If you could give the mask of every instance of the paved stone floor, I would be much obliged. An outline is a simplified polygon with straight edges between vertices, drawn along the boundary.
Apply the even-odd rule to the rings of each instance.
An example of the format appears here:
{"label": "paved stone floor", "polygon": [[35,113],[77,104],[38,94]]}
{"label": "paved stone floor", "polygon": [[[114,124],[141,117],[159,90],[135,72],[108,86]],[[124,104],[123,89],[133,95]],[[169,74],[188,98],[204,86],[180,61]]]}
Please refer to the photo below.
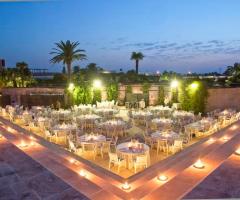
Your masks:
{"label": "paved stone floor", "polygon": [[212,173],[201,183],[197,186],[189,193],[183,198],[188,199],[239,199],[240,197],[240,157],[238,156],[233,156],[226,161]]}
{"label": "paved stone floor", "polygon": [[38,163],[14,146],[5,140],[0,142],[0,200],[38,200],[42,199],[51,200],[84,200],[88,198],[81,194],[66,183],[43,167]]}

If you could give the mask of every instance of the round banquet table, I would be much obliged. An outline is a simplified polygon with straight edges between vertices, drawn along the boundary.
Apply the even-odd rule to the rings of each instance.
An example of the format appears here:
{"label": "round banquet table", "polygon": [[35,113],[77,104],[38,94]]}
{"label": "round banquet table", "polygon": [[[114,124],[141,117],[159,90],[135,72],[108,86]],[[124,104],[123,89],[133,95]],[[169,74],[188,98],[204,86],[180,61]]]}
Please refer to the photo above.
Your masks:
{"label": "round banquet table", "polygon": [[83,143],[94,144],[102,142],[105,142],[106,141],[106,137],[103,135],[96,135],[86,134],[84,135],[83,135],[77,138],[77,142],[78,144]]}
{"label": "round banquet table", "polygon": [[159,131],[152,133],[151,135],[152,139],[156,141],[159,140],[163,140],[168,142],[166,143],[173,143],[175,139],[176,139],[180,136],[176,133],[174,132],[163,133],[165,132],[157,132]]}
{"label": "round banquet table", "polygon": [[[148,167],[150,164],[150,150],[149,146],[143,143],[138,143],[124,142],[126,143],[122,143],[118,145],[117,145],[116,149],[117,153],[125,157],[127,164],[127,168],[130,169],[133,167],[133,159],[137,156],[144,155],[142,154],[147,155],[147,159]],[[138,145],[142,145],[143,147],[143,149],[137,148],[129,148],[129,145],[135,145],[137,147]]]}

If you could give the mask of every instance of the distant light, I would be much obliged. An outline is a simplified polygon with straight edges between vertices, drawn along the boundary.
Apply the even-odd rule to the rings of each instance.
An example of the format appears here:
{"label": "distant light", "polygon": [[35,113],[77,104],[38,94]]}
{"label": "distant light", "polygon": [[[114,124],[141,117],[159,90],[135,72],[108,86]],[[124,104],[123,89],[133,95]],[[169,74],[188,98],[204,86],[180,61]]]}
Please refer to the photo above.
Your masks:
{"label": "distant light", "polygon": [[201,160],[199,158],[194,164],[193,166],[196,168],[201,169],[203,169],[205,167]]}
{"label": "distant light", "polygon": [[70,83],[68,87],[68,89],[71,93],[73,91],[75,87],[73,83]]}
{"label": "distant light", "polygon": [[190,72],[189,70],[188,74],[192,74],[191,70]]}
{"label": "distant light", "polygon": [[122,186],[122,189],[124,190],[128,190],[132,187],[127,183],[129,182],[125,182]]}
{"label": "distant light", "polygon": [[157,69],[156,74],[159,75],[160,73],[159,69],[158,71]]}
{"label": "distant light", "polygon": [[111,72],[106,70],[101,73],[107,74],[110,74]]}
{"label": "distant light", "polygon": [[189,86],[192,87],[190,88],[194,90],[198,88],[198,84],[197,83],[193,83]]}
{"label": "distant light", "polygon": [[178,86],[178,81],[177,80],[173,80],[171,83],[171,88],[177,88]]}
{"label": "distant light", "polygon": [[99,80],[94,80],[93,83],[93,87],[96,89],[101,89],[102,87],[102,82]]}
{"label": "distant light", "polygon": [[164,175],[160,175],[159,177],[158,175],[158,180],[161,181],[165,182],[166,181],[168,180],[168,177]]}

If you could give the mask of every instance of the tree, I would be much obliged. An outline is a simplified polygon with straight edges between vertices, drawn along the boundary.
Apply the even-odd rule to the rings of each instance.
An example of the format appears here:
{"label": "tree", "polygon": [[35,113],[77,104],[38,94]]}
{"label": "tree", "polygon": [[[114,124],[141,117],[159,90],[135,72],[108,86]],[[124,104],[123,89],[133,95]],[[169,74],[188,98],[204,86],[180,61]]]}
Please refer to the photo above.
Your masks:
{"label": "tree", "polygon": [[23,72],[27,67],[28,69],[28,64],[24,62],[17,62],[16,64],[16,68],[21,72]]}
{"label": "tree", "polygon": [[230,84],[233,83],[240,83],[240,63],[235,63],[234,66],[228,66],[225,72],[223,73],[228,76],[229,76],[227,80],[226,80],[228,84],[232,85]]}
{"label": "tree", "polygon": [[144,56],[141,52],[132,52],[131,59],[131,60],[135,60],[136,64],[136,68],[135,71],[136,69],[136,74],[138,74],[139,65],[139,61],[142,60],[143,60]]}
{"label": "tree", "polygon": [[91,73],[92,72],[93,73],[97,73],[103,71],[103,68],[102,68],[96,65],[98,64],[95,63],[89,63],[86,67],[87,71]]}
{"label": "tree", "polygon": [[164,105],[165,95],[164,86],[160,85],[159,88],[158,101],[158,102],[160,105]]}
{"label": "tree", "polygon": [[56,47],[57,48],[53,48],[53,51],[49,53],[52,55],[56,55],[49,61],[52,63],[58,63],[62,62],[66,65],[68,74],[68,79],[69,83],[71,80],[72,66],[72,62],[76,61],[77,60],[82,60],[86,59],[86,55],[84,54],[85,50],[79,49],[78,50],[79,42],[72,42],[68,40],[66,42],[60,41],[59,43],[55,43]]}
{"label": "tree", "polygon": [[17,62],[16,64],[16,68],[18,76],[18,77],[20,84],[21,87],[25,87],[25,82],[32,82],[29,80],[33,77],[31,77],[31,73],[28,67],[28,64],[24,62]]}
{"label": "tree", "polygon": [[64,65],[62,69],[62,74],[66,74],[66,67]]}
{"label": "tree", "polygon": [[80,66],[74,66],[73,69],[73,73],[75,74],[79,72],[80,70]]}

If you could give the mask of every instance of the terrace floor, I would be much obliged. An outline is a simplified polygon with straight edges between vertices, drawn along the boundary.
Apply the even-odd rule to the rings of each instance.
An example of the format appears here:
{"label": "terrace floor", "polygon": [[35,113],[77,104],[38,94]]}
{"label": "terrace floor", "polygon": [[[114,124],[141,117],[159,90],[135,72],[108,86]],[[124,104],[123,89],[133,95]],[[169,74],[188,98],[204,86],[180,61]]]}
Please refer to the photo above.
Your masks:
{"label": "terrace floor", "polygon": [[[27,137],[21,133],[23,130],[0,118],[0,119],[4,123],[0,125],[0,131],[4,136],[0,141],[0,159],[3,169],[0,168],[0,175],[4,174],[4,166],[10,173],[15,170],[16,176],[19,177],[19,186],[14,190],[14,183],[10,181],[5,184],[0,184],[0,199],[13,199],[18,194],[26,195],[26,199],[65,199],[80,199],[85,198],[102,200],[107,199],[179,199],[183,198],[188,199],[211,198],[219,199],[222,198],[240,198],[239,183],[240,156],[235,155],[234,152],[240,145],[240,121],[214,134],[214,141],[210,141],[206,138],[187,148],[181,152],[162,161],[135,175],[128,180],[132,188],[128,191],[122,190],[121,186],[124,179],[119,178],[98,169],[92,169],[80,161],[79,164],[71,164],[61,157],[64,155],[55,153],[40,141],[38,146],[32,147],[22,148],[18,146],[20,140]],[[200,156],[206,168],[200,170],[191,166]],[[169,179],[165,182],[160,182],[155,178],[160,172],[166,174]],[[85,178],[78,176],[77,172],[84,167],[87,171],[87,175]],[[18,193],[19,189],[27,187],[26,192]],[[13,195],[13,198],[5,198],[1,195]],[[33,170],[24,170],[24,166],[28,168]],[[11,126],[12,130],[8,130],[7,127]],[[36,165],[37,169],[31,167]],[[70,195],[67,191],[72,191]],[[35,176],[31,175],[34,171]],[[61,194],[64,196],[56,196]],[[29,180],[36,180],[32,182]]]}
{"label": "terrace floor", "polygon": [[18,200],[23,199],[36,200],[47,199],[45,200],[73,199],[84,200],[88,199],[87,197],[76,190],[41,165],[23,152],[15,146],[6,140],[1,139],[0,144],[0,199],[11,200]]}
{"label": "terrace floor", "polygon": [[[110,170],[109,167],[109,163],[108,161],[109,159],[107,154],[104,155],[103,159],[100,155],[96,156],[95,161],[93,158],[91,154],[79,154],[78,156],[90,161],[95,164],[101,166],[101,167],[110,171],[124,178],[128,178],[135,174],[134,170],[133,168],[129,169],[125,168],[121,168],[120,172],[118,172],[117,167],[112,166]],[[143,138],[143,133],[144,128],[141,128],[136,126],[132,126],[128,131],[128,136],[121,138],[118,142],[119,144],[124,142],[128,142],[130,141],[132,137],[136,137],[136,135],[139,139],[144,141]],[[165,159],[173,155],[174,154],[168,154],[165,152],[160,151],[158,155],[157,156],[157,151],[155,146],[154,148],[150,150],[150,166],[155,164],[160,161]],[[184,149],[196,143],[202,139],[203,139],[203,137],[199,137],[197,138],[193,138],[188,144],[184,145]],[[41,138],[43,134],[41,131],[38,127],[35,127],[30,129],[32,133],[39,135]],[[27,130],[28,128],[29,127],[23,125],[23,121],[21,120],[17,120],[13,123],[15,123]],[[126,112],[126,110],[121,110],[121,117],[123,117],[126,121],[128,120]],[[138,168],[138,172],[140,172],[144,169]]]}

